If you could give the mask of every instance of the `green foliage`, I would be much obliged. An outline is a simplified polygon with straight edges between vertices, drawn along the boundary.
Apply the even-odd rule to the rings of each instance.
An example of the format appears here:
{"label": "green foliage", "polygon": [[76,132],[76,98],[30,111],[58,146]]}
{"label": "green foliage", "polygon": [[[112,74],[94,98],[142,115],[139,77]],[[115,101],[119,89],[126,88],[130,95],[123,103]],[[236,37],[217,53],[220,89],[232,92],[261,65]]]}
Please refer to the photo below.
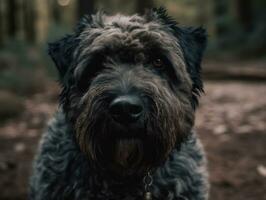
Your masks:
{"label": "green foliage", "polygon": [[46,80],[46,71],[44,70],[43,59],[42,55],[39,49],[35,47],[30,46],[23,42],[19,41],[13,41],[7,44],[6,44],[5,48],[0,51],[0,89],[4,90],[8,90],[20,95],[28,95],[36,93],[41,91],[44,89]]}

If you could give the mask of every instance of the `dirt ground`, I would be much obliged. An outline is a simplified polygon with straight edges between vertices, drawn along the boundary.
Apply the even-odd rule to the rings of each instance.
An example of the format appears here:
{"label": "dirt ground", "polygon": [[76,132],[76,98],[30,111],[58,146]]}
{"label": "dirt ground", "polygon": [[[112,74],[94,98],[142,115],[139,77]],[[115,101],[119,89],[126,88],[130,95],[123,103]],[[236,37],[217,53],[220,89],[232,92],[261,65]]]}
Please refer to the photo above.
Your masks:
{"label": "dirt ground", "polygon": [[[211,185],[210,200],[266,200],[266,84],[255,82],[219,82],[207,82],[205,86],[206,93],[201,100],[199,109],[197,113],[196,129],[205,146],[206,151],[209,162],[209,168]],[[56,104],[58,89],[55,85],[51,85],[46,93],[38,94],[33,97],[25,100],[26,110],[19,119],[9,121],[1,125],[0,132],[0,200],[22,200],[26,199],[28,178],[30,173],[32,160],[37,147],[40,136],[48,120],[53,114],[57,108]]]}

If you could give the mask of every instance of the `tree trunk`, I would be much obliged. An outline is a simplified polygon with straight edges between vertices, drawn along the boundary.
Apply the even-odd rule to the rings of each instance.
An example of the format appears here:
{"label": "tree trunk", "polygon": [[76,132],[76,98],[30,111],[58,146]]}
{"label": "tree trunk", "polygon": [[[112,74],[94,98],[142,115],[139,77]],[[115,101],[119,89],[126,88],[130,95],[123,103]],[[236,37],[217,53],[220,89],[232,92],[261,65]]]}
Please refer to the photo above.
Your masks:
{"label": "tree trunk", "polygon": [[150,9],[154,7],[154,3],[153,0],[137,0],[136,3],[136,11],[141,14],[142,14],[144,13],[146,9]]}
{"label": "tree trunk", "polygon": [[77,12],[78,14],[77,13],[78,18],[80,18],[86,14],[90,14],[93,13],[95,4],[94,0],[78,0]]}
{"label": "tree trunk", "polygon": [[17,26],[17,30],[16,37],[20,40],[26,39],[25,38],[25,20],[24,16],[25,14],[24,5],[25,1],[23,0],[16,0],[17,9],[16,18]]}
{"label": "tree trunk", "polygon": [[196,14],[197,19],[196,20],[199,25],[204,25],[207,21],[208,9],[208,5],[206,4],[206,0],[197,0],[196,5],[197,16]]}
{"label": "tree trunk", "polygon": [[61,22],[61,17],[60,8],[57,2],[57,1],[52,0],[50,5],[51,5],[52,9],[51,7],[52,12],[52,16],[53,20],[56,24],[60,24]]}
{"label": "tree trunk", "polygon": [[214,0],[213,4],[214,8],[213,7],[214,13],[214,18],[215,34],[216,38],[217,38],[226,33],[227,29],[226,24],[225,24],[223,19],[228,13],[228,5],[227,1],[215,0]]}
{"label": "tree trunk", "polygon": [[7,1],[8,11],[8,32],[9,36],[14,37],[15,37],[16,33],[16,28],[17,30],[16,23],[16,4],[15,0],[9,0]]}
{"label": "tree trunk", "polygon": [[48,32],[49,24],[48,19],[49,21],[49,8],[47,2],[48,1],[40,0],[30,0],[35,2],[35,4],[34,9],[35,7],[37,17],[36,18],[34,21],[35,26],[36,41],[38,44],[42,44],[46,39]]}
{"label": "tree trunk", "polygon": [[35,6],[36,6],[33,0],[28,0],[24,1],[24,7],[25,13],[24,17],[25,25],[25,30],[26,40],[30,42],[30,43],[34,43],[36,40],[36,25],[35,21],[36,17]]}
{"label": "tree trunk", "polygon": [[250,0],[235,0],[235,15],[238,22],[240,24],[244,31],[251,31],[252,29],[253,16],[252,15],[252,1]]}
{"label": "tree trunk", "polygon": [[6,2],[5,0],[1,0],[0,3],[0,46],[2,46],[5,42],[7,33],[6,35],[6,30],[7,32],[6,28],[6,24],[7,26],[6,19],[7,19],[6,16]]}

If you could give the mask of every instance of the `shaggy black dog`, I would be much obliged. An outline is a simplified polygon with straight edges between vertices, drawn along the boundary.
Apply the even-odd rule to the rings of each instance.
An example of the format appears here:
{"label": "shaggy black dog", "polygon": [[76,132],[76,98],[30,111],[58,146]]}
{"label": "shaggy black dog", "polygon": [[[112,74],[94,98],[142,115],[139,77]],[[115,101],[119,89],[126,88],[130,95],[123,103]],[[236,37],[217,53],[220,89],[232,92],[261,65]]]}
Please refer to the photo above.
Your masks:
{"label": "shaggy black dog", "polygon": [[176,200],[206,200],[208,196],[208,186],[205,157],[200,143],[192,129],[194,122],[195,109],[198,103],[197,98],[203,90],[203,86],[200,75],[202,54],[206,45],[206,34],[202,28],[190,28],[178,26],[174,20],[167,15],[165,10],[161,8],[152,10],[141,16],[137,15],[129,16],[118,15],[110,16],[100,12],[95,15],[87,16],[81,20],[74,33],[56,42],[49,45],[49,52],[59,71],[62,88],[59,111],[51,122],[41,141],[40,149],[34,165],[34,170],[30,185],[30,200],[136,200],[141,199]]}

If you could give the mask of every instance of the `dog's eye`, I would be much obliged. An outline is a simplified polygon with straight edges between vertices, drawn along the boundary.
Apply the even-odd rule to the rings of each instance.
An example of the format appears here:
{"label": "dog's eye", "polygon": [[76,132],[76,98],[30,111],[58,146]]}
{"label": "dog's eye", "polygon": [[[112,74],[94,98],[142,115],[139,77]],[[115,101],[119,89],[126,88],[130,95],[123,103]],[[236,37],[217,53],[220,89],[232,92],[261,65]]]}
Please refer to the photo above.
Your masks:
{"label": "dog's eye", "polygon": [[162,60],[163,59],[157,58],[155,59],[154,59],[152,63],[154,67],[159,68],[163,68],[164,64]]}

